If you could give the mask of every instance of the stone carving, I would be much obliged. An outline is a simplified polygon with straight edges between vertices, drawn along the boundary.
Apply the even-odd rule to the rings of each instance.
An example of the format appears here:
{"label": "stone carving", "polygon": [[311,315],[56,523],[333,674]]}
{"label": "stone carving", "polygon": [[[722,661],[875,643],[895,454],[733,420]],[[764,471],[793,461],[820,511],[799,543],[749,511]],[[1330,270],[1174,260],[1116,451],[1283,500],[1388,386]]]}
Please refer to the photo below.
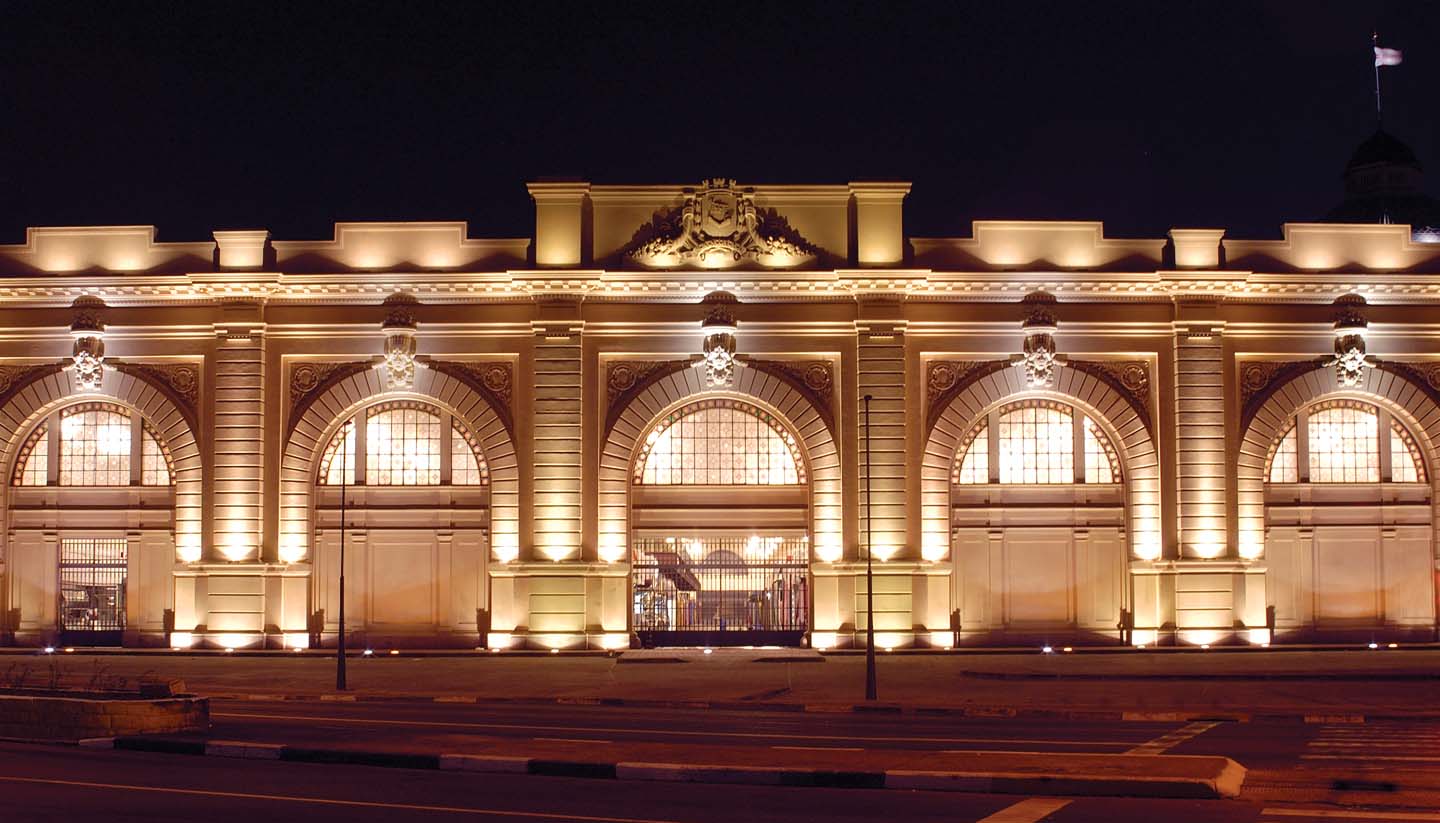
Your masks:
{"label": "stone carving", "polygon": [[643,266],[658,268],[693,266],[708,268],[729,268],[748,260],[763,266],[785,268],[812,262],[820,250],[806,240],[773,210],[758,210],[753,203],[753,189],[737,187],[733,180],[717,178],[703,182],[699,187],[685,189],[686,202],[679,208],[660,214],[636,232],[628,247],[627,258]]}
{"label": "stone carving", "polygon": [[58,363],[37,365],[0,365],[0,406],[4,405],[13,396],[26,386],[40,378],[61,371],[63,366]]}
{"label": "stone carving", "polygon": [[322,362],[318,363],[299,363],[292,368],[289,386],[289,395],[292,408],[303,399],[317,391],[320,387],[330,381],[330,377],[343,370],[352,374],[360,366],[368,366],[368,363]]}
{"label": "stone carving", "polygon": [[1036,292],[1026,296],[1023,302],[1030,310],[1022,325],[1022,330],[1025,334],[1022,352],[1015,361],[1025,375],[1026,385],[1032,388],[1053,386],[1055,369],[1063,363],[1057,352],[1054,336],[1058,329],[1058,322],[1053,310],[1056,300],[1052,295],[1044,292]]}
{"label": "stone carving", "polygon": [[746,358],[740,364],[780,378],[791,385],[811,402],[832,431],[834,427],[834,382],[833,363],[827,360],[789,361]]}
{"label": "stone carving", "polygon": [[70,329],[74,341],[72,352],[76,385],[83,391],[99,391],[103,380],[105,346],[103,341],[105,327],[100,315],[105,303],[94,297],[79,297],[72,303],[75,313]]}
{"label": "stone carving", "polygon": [[701,325],[703,337],[702,350],[707,385],[711,387],[729,386],[733,383],[738,326],[730,307],[739,302],[734,296],[721,290],[705,296],[701,304],[711,307]]}
{"label": "stone carving", "polygon": [[507,430],[514,436],[512,403],[513,395],[513,366],[511,362],[495,360],[477,361],[441,361],[422,357],[418,360],[438,372],[455,378],[465,383],[488,401]]}
{"label": "stone carving", "polygon": [[417,325],[412,308],[419,301],[407,294],[396,294],[386,299],[385,304],[390,310],[381,328],[384,334],[384,355],[387,379],[390,386],[396,388],[409,388],[414,386]]}
{"label": "stone carving", "polygon": [[1241,365],[1239,377],[1240,399],[1242,410],[1239,431],[1247,431],[1250,422],[1261,406],[1277,388],[1301,374],[1323,366],[1330,362],[1330,358],[1321,357],[1297,361],[1249,361]]}
{"label": "stone carving", "polygon": [[1146,361],[1092,361],[1071,359],[1067,361],[1067,366],[1095,377],[1129,400],[1148,430],[1152,425],[1149,402],[1150,380],[1150,364]]}
{"label": "stone carving", "polygon": [[1369,323],[1360,310],[1365,304],[1364,298],[1357,295],[1346,295],[1337,299],[1334,304],[1337,310],[1334,326],[1334,358],[1329,363],[1336,368],[1337,378],[1341,386],[1351,388],[1361,385],[1367,363],[1365,333]]}
{"label": "stone carving", "polygon": [[1431,360],[1414,362],[1383,360],[1377,358],[1371,361],[1375,368],[1391,372],[1400,376],[1414,384],[1434,402],[1440,405],[1440,361]]}
{"label": "stone carving", "polygon": [[613,405],[617,398],[637,387],[648,384],[650,377],[662,369],[674,371],[676,366],[683,367],[685,361],[610,361],[607,366],[606,388],[607,394],[607,405]]}
{"label": "stone carving", "polygon": [[131,362],[114,362],[117,371],[134,374],[169,388],[175,399],[180,401],[192,411],[197,408],[200,385],[200,375],[198,366],[188,363],[174,364],[135,363]]}
{"label": "stone carving", "polygon": [[926,430],[927,437],[952,399],[968,385],[987,375],[1011,366],[1011,359],[985,361],[968,361],[936,360],[928,361],[926,369]]}

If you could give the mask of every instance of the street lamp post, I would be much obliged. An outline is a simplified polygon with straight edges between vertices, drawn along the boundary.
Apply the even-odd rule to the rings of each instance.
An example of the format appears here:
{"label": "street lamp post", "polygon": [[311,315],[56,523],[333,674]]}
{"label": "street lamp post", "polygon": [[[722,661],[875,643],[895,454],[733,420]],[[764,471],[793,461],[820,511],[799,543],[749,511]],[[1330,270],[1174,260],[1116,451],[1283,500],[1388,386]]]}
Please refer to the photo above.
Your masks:
{"label": "street lamp post", "polygon": [[867,629],[866,666],[866,701],[873,701],[877,699],[877,674],[876,669],[873,582],[873,547],[871,537],[871,448],[870,425],[870,404],[872,396],[868,394],[864,396],[865,446],[865,493],[866,515],[865,523],[866,567],[866,581],[867,585],[866,600]]}
{"label": "street lamp post", "polygon": [[341,691],[347,690],[345,615],[345,552],[346,530],[346,504],[348,473],[348,452],[354,441],[347,437],[341,448],[341,482],[339,562],[338,593],[338,627],[336,669],[336,690]]}

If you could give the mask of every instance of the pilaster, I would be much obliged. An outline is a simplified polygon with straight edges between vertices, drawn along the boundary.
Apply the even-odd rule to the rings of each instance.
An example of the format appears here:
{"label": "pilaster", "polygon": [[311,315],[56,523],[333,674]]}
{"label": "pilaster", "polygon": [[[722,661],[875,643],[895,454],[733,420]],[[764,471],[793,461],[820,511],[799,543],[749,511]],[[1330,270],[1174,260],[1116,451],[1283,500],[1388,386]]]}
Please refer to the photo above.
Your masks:
{"label": "pilaster", "polygon": [[1223,352],[1223,324],[1213,319],[1214,303],[1182,307],[1181,318],[1174,323],[1176,454],[1179,524],[1179,553],[1182,558],[1217,558],[1227,555],[1226,473],[1227,463],[1225,438]]}
{"label": "pilaster", "polygon": [[582,405],[581,297],[577,295],[546,295],[538,298],[538,317],[531,323],[535,339],[533,372],[534,486],[534,557],[538,560],[582,560],[583,525],[582,500],[583,442]]}
{"label": "pilaster", "polygon": [[[906,477],[905,331],[899,295],[886,298],[863,297],[859,302],[858,337],[858,394],[861,399],[857,411],[860,493],[859,505],[862,547],[865,542],[865,527],[868,523],[876,559],[892,559],[906,556]],[[863,397],[872,396],[869,415],[869,464],[866,463],[866,424]],[[867,510],[867,483],[870,503]]]}
{"label": "pilaster", "polygon": [[265,328],[263,302],[251,298],[224,303],[223,321],[214,325],[217,341],[215,374],[213,458],[214,471],[212,560],[257,561],[262,559],[263,526],[262,515],[264,488],[263,481]]}

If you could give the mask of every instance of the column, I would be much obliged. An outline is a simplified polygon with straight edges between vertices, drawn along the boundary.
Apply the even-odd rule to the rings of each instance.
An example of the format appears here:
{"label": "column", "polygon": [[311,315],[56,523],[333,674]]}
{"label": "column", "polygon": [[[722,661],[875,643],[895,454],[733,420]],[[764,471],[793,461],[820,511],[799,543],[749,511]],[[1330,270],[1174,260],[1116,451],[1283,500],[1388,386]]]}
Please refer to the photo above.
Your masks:
{"label": "column", "polygon": [[216,324],[217,344],[213,406],[214,522],[213,559],[261,561],[263,485],[264,341],[263,302],[256,300],[242,300],[224,305],[224,322]]}
{"label": "column", "polygon": [[533,414],[534,444],[534,560],[581,560],[582,543],[582,369],[580,295],[546,296],[539,298],[539,318],[531,324],[535,334]]}
{"label": "column", "polygon": [[1181,320],[1174,325],[1174,354],[1180,556],[1187,558],[1216,558],[1227,555],[1226,466],[1222,324],[1212,321]]}

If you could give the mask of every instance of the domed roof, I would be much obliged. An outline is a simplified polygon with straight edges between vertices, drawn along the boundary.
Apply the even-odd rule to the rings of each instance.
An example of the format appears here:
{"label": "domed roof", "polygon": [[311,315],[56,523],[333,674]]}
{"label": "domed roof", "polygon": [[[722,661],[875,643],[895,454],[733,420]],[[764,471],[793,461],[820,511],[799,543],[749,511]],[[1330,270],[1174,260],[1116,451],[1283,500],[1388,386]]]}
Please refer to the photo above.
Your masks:
{"label": "domed roof", "polygon": [[1378,164],[1403,165],[1420,167],[1419,159],[1408,145],[1382,130],[1378,130],[1357,147],[1347,165],[1347,170]]}

